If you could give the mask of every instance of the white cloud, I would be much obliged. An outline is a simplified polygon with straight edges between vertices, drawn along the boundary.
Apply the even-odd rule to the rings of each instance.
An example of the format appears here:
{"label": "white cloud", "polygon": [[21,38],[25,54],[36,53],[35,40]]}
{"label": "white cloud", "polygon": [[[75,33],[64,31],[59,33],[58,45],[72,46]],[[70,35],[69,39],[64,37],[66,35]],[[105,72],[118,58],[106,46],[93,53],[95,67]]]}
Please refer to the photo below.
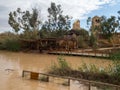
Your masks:
{"label": "white cloud", "polygon": [[2,17],[4,24],[7,24],[5,25],[8,27],[0,26],[0,30],[1,28],[2,27],[3,30],[3,28],[7,28],[10,26],[7,23],[8,15],[10,11],[12,11],[17,10],[15,9],[19,7],[23,9],[23,10],[30,9],[31,7],[38,6],[41,8],[41,12],[43,19],[47,19],[47,14],[48,16],[47,9],[50,5],[51,2],[55,2],[57,4],[61,4],[62,6],[62,10],[65,12],[63,13],[71,16],[75,19],[84,19],[87,15],[89,13],[94,10],[96,10],[102,7],[102,5],[107,4],[113,4],[117,3],[115,2],[120,0],[118,0],[2,0],[0,3],[0,11],[2,8],[2,12],[0,14],[1,14],[0,16],[0,20]]}

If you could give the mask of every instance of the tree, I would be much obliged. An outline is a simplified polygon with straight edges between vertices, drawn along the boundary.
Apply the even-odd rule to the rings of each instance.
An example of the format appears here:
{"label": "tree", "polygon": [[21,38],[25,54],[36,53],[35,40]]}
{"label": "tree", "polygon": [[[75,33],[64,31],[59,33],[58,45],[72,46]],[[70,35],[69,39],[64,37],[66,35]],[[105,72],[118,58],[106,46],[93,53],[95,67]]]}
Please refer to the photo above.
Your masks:
{"label": "tree", "polygon": [[9,14],[9,21],[8,22],[10,25],[15,31],[17,33],[20,29],[19,23],[17,22],[15,16],[12,15],[16,15],[11,12]]}
{"label": "tree", "polygon": [[92,34],[91,34],[89,42],[90,46],[94,49],[98,48],[97,47],[97,41],[96,37]]}
{"label": "tree", "polygon": [[118,16],[119,14],[118,18],[119,24],[119,32],[120,30],[120,11],[118,11]]}
{"label": "tree", "polygon": [[34,32],[34,33],[39,30],[40,23],[41,23],[40,19],[39,15],[40,17],[39,12],[39,10],[35,8],[33,8],[31,14],[30,11],[25,10],[27,11],[23,11],[19,8],[16,9],[18,10],[9,13],[9,18],[8,22],[11,27],[13,28],[16,33],[17,33],[21,30],[24,30],[25,34],[27,32]]}
{"label": "tree", "polygon": [[88,17],[87,20],[87,27],[90,28],[91,22],[92,19],[90,18],[92,17]]}
{"label": "tree", "polygon": [[[92,26],[91,27],[90,29],[91,31],[100,30],[95,32],[98,32],[102,34],[108,39],[110,39],[113,35],[113,34],[119,30],[120,23],[119,22],[120,20],[118,19],[114,16],[112,16],[108,18],[104,16],[101,16],[100,26],[94,26],[96,27]],[[87,21],[88,26],[91,21],[90,16],[87,20]]]}
{"label": "tree", "polygon": [[119,20],[114,16],[109,17],[111,18],[107,18],[104,16],[100,17],[102,18],[101,22],[101,26],[102,34],[105,35],[107,39],[108,39],[112,38],[113,34],[118,31],[119,27]]}
{"label": "tree", "polygon": [[48,13],[49,13],[48,17],[48,21],[46,21],[42,27],[42,29],[45,29],[52,33],[53,33],[57,34],[55,35],[56,37],[61,36],[63,36],[65,32],[65,31],[70,29],[70,23],[71,25],[70,21],[71,19],[68,15],[64,15],[62,14],[63,12],[61,9],[61,5],[56,5],[56,4],[52,2],[50,7],[48,9]]}

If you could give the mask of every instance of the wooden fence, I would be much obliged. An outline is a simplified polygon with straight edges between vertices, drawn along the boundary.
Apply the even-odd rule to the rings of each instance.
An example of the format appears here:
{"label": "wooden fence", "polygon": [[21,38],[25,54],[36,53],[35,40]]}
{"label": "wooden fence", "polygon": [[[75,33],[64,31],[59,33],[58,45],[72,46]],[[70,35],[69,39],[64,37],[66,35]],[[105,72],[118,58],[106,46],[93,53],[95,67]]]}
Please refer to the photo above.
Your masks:
{"label": "wooden fence", "polygon": [[93,90],[90,88],[94,85],[99,85],[111,87],[116,88],[113,90],[120,90],[120,86],[112,84],[107,83],[99,82],[88,80],[76,78],[63,76],[55,75],[51,74],[41,73],[29,71],[23,70],[22,75],[23,78],[24,76],[24,74],[25,72],[30,73],[30,79],[32,79],[39,80],[38,76],[41,75],[43,75],[47,77],[46,81],[49,82],[49,78],[52,77],[54,77],[66,79],[68,80],[68,84],[66,85],[70,86],[70,80],[75,80],[83,82],[87,82],[88,84],[88,90]]}

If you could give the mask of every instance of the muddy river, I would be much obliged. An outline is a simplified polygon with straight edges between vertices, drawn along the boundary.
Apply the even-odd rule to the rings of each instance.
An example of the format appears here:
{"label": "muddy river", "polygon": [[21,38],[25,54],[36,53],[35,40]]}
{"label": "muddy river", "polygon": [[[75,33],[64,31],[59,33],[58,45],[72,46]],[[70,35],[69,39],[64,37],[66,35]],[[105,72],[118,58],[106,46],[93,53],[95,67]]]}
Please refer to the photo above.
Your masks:
{"label": "muddy river", "polygon": [[[63,85],[56,82],[42,82],[34,80],[30,80],[28,79],[22,78],[22,71],[25,70],[33,71],[38,72],[45,72],[50,68],[51,64],[52,64],[57,61],[57,55],[51,55],[35,53],[21,53],[23,52],[16,53],[12,52],[0,51],[0,90],[87,90],[85,86],[84,88],[84,85],[77,84],[79,83],[75,81],[71,81],[71,85],[69,86],[63,86]],[[94,64],[100,67],[105,67],[112,63],[111,62],[111,61],[103,59],[102,60],[97,58],[82,57],[74,56],[64,56],[65,59],[70,63],[71,67],[76,68],[80,66],[83,62],[89,64]],[[93,90],[99,90],[95,88],[94,88]]]}

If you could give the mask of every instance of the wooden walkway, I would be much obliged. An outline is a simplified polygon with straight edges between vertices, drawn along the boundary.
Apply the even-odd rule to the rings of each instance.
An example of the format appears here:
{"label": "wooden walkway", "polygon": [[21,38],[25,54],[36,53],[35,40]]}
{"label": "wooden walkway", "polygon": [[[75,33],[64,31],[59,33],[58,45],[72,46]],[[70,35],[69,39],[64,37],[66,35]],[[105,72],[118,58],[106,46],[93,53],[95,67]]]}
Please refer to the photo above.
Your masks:
{"label": "wooden walkway", "polygon": [[79,50],[67,51],[63,50],[65,51],[49,51],[48,54],[62,55],[67,55],[76,56],[80,56],[93,57],[101,57],[108,58],[111,52],[115,50],[120,50],[120,46],[118,47],[112,47],[104,48],[100,48],[94,51],[91,49],[83,49]]}
{"label": "wooden walkway", "polygon": [[109,54],[102,53],[98,53],[86,52],[74,52],[60,51],[51,51],[53,52],[48,52],[48,54],[61,55],[67,55],[76,56],[80,56],[93,57],[105,57],[105,58],[109,57]]}
{"label": "wooden walkway", "polygon": [[120,86],[112,84],[107,83],[99,82],[88,80],[76,78],[71,77],[61,76],[50,74],[41,73],[29,71],[23,70],[22,75],[23,78],[25,75],[25,73],[30,73],[30,79],[40,80],[39,79],[39,75],[43,75],[47,77],[46,81],[49,82],[49,78],[52,77],[54,77],[66,79],[68,80],[68,86],[70,86],[70,82],[71,80],[75,80],[88,83],[88,87],[89,89],[87,90],[93,90],[90,88],[94,85],[99,85],[111,87],[116,88],[113,90],[120,90]]}

